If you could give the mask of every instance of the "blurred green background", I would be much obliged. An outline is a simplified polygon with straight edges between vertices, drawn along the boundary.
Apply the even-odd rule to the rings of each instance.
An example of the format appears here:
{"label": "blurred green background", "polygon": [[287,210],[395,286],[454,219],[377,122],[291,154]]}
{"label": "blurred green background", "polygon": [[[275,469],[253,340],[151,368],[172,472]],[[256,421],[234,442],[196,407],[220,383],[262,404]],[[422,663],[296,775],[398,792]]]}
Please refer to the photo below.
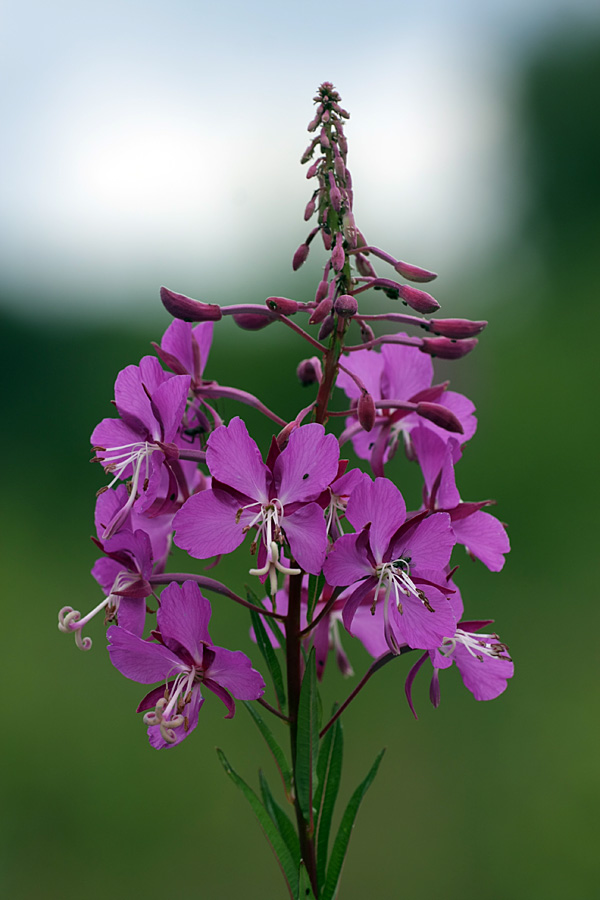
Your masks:
{"label": "blurred green background", "polygon": [[[600,121],[596,109],[600,75],[600,39],[591,33],[541,41],[514,77],[512,124],[528,192],[513,229],[449,288],[437,290],[444,314],[490,318],[476,353],[438,371],[476,401],[480,426],[457,471],[464,499],[498,498],[497,515],[508,524],[513,550],[502,574],[489,574],[480,563],[462,562],[459,581],[469,617],[493,617],[516,662],[516,674],[502,698],[476,704],[454,670],[442,677],[442,703],[437,712],[428,705],[426,676],[418,680],[415,692],[420,719],[414,722],[404,700],[403,681],[411,661],[399,660],[382,671],[345,715],[346,757],[342,796],[346,799],[383,745],[388,753],[357,821],[339,895],[345,900],[366,896],[431,900],[597,898],[599,820],[597,527],[598,367],[600,195]],[[100,418],[109,414],[116,370],[140,359],[168,322],[148,296],[148,317],[136,324],[52,325],[5,312],[2,317],[3,394],[9,423],[2,443],[5,706],[2,745],[2,877],[6,897],[123,900],[138,892],[151,900],[175,895],[269,900],[286,896],[282,880],[249,807],[221,771],[213,748],[222,746],[234,766],[255,785],[258,764],[274,779],[274,768],[243,708],[230,723],[216,699],[205,704],[196,734],[174,752],[154,752],[134,711],[143,691],[119,675],[108,662],[100,622],[88,628],[95,648],[84,656],[56,628],[56,611],[66,603],[86,611],[100,595],[91,577],[94,491],[103,483],[100,470],[87,464],[89,433]],[[257,334],[240,333],[227,321],[217,328],[208,374],[220,381],[247,387],[284,415],[308,401],[293,374],[306,349],[294,337],[273,327]],[[244,613],[213,597],[213,639],[254,654]],[[392,472],[400,487],[417,503],[414,468],[400,459]],[[312,284],[301,272],[277,290],[307,300]],[[351,689],[330,667],[325,688],[326,705]],[[245,560],[223,561],[219,575],[242,587]],[[265,446],[270,431],[251,413],[251,428]],[[365,654],[345,640],[358,673],[366,662]],[[241,411],[224,404],[226,416]]]}

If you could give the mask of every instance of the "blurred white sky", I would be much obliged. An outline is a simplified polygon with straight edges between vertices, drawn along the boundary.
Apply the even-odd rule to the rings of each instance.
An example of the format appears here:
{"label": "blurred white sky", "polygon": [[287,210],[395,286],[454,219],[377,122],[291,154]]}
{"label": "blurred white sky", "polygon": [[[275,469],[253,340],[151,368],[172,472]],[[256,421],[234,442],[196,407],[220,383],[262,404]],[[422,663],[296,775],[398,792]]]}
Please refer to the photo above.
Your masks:
{"label": "blurred white sky", "polygon": [[347,129],[358,224],[372,242],[450,278],[502,234],[519,185],[514,173],[519,147],[506,113],[514,62],[543,32],[599,17],[600,5],[594,0],[425,0],[392,4],[378,0],[327,5],[313,0],[291,4],[269,0],[221,3],[114,0],[68,2],[25,0],[4,5],[0,13],[0,69],[5,90],[0,101],[3,137],[0,143],[0,286],[3,302],[23,311],[23,297],[35,296],[33,313],[115,316],[153,308],[160,283],[209,301],[234,302],[238,291],[255,290],[258,301],[287,285],[292,253],[307,233],[301,216],[310,191],[298,159],[309,139],[304,128],[312,115],[312,96],[320,80],[333,80],[352,116]]}

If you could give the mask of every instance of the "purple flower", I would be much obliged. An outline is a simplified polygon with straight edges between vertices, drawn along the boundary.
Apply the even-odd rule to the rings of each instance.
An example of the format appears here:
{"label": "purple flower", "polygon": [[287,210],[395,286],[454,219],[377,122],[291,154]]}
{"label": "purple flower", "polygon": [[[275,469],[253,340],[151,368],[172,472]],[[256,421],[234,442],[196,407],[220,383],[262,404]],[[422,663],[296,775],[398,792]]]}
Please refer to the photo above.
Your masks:
{"label": "purple flower", "polygon": [[203,322],[194,326],[190,323],[175,318],[165,331],[160,346],[154,344],[157,354],[168,367],[175,373],[179,375],[190,375],[192,389],[201,386],[203,379],[203,375],[212,343],[213,331],[213,322]]}
{"label": "purple flower", "polygon": [[457,542],[465,546],[470,555],[478,558],[492,571],[500,571],[505,563],[504,555],[510,551],[510,544],[506,530],[500,521],[481,509],[492,501],[466,503],[462,502],[455,483],[454,464],[460,457],[461,453],[458,442],[451,440],[445,442],[430,429],[419,426],[411,434],[412,443],[424,477],[424,504],[430,510],[443,510],[449,513]]}
{"label": "purple flower", "polygon": [[454,633],[456,620],[451,604],[445,595],[446,585],[445,570],[455,541],[448,514],[436,513],[425,518],[419,516],[407,521],[405,503],[399,490],[387,478],[377,478],[374,483],[369,480],[361,481],[351,494],[345,516],[357,530],[357,534],[343,536],[336,541],[324,565],[324,573],[328,583],[335,586],[355,586],[346,603],[342,620],[349,631],[358,608],[368,593],[375,589],[374,607],[378,604],[383,594],[383,631],[388,647],[396,653],[402,644],[425,649],[438,647],[446,635]]}
{"label": "purple flower", "polygon": [[[115,383],[115,403],[121,419],[104,419],[93,431],[91,441],[104,468],[114,476],[111,486],[119,480],[131,479],[130,499],[108,526],[102,536],[106,539],[115,533],[139,496],[138,512],[164,512],[170,498],[177,499],[180,487],[187,495],[187,485],[177,461],[178,451],[175,441],[186,404],[190,383],[190,375],[171,375],[165,372],[155,358],[147,356],[142,359],[139,366],[130,365],[120,372]],[[163,485],[164,463],[168,471],[168,485],[164,499],[154,511],[152,507]]]}
{"label": "purple flower", "polygon": [[199,711],[204,701],[201,691],[202,685],[220,698],[228,710],[227,718],[231,718],[235,711],[234,698],[253,701],[263,694],[265,685],[261,674],[252,668],[251,660],[242,652],[229,650],[213,645],[208,630],[212,607],[194,582],[188,580],[180,586],[173,582],[163,591],[157,617],[159,644],[145,641],[121,627],[113,626],[108,630],[109,650],[112,663],[126,677],[144,684],[161,681],[165,684],[150,691],[138,706],[138,711],[155,709],[144,716],[151,745],[157,748],[169,747],[181,742],[197,725]]}
{"label": "purple flower", "polygon": [[191,496],[175,516],[176,544],[196,558],[202,559],[231,552],[239,546],[250,529],[255,528],[257,532],[252,551],[258,546],[258,567],[250,573],[271,579],[272,594],[276,589],[277,570],[288,574],[299,571],[284,568],[279,560],[280,547],[287,542],[295,560],[302,569],[313,574],[320,573],[327,549],[327,532],[323,509],[316,501],[335,478],[338,470],[339,450],[337,439],[318,424],[305,425],[292,430],[287,447],[280,453],[274,441],[265,465],[255,442],[250,437],[243,421],[236,416],[228,425],[217,428],[211,435],[207,443],[206,461],[213,478],[212,489]]}
{"label": "purple flower", "polygon": [[[399,409],[380,409],[374,426],[367,434],[354,418],[346,420],[346,430],[340,441],[351,438],[356,454],[361,458],[370,460],[375,474],[383,474],[383,465],[394,455],[400,436],[404,438],[410,457],[411,453],[410,435],[413,429],[421,423],[445,441],[452,439],[463,443],[472,437],[477,425],[472,402],[459,393],[446,390],[446,385],[432,386],[433,366],[431,358],[414,347],[397,344],[383,345],[380,353],[373,350],[361,350],[344,357],[344,366],[360,378],[369,394],[376,400],[394,400],[402,402],[433,402],[445,407],[456,416],[464,431],[459,436],[410,411]],[[359,401],[362,391],[348,374],[340,372],[336,383],[351,400]]]}

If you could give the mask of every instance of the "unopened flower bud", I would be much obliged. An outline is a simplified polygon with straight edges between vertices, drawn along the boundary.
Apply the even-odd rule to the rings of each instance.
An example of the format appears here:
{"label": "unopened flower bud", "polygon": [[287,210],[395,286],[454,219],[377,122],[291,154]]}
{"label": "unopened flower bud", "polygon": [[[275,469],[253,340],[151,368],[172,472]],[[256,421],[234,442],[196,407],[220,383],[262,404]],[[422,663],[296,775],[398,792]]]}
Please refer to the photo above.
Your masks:
{"label": "unopened flower bud", "polygon": [[315,296],[315,303],[318,305],[321,301],[327,294],[329,290],[329,282],[323,279],[318,285]]}
{"label": "unopened flower bud", "polygon": [[357,270],[364,277],[377,277],[377,273],[371,263],[366,256],[358,252],[355,257]]}
{"label": "unopened flower bud", "polygon": [[438,337],[434,338],[422,338],[419,349],[433,357],[438,357],[442,359],[457,359],[462,357],[469,353],[478,343],[477,338],[473,338],[461,340],[454,340],[444,337]]}
{"label": "unopened flower bud", "polygon": [[375,339],[375,334],[372,328],[365,322],[361,320],[360,325],[361,339],[363,343],[367,343]]}
{"label": "unopened flower bud", "polygon": [[323,110],[322,104],[320,104],[316,112],[315,117],[311,121],[307,127],[308,132],[314,132],[318,126]]}
{"label": "unopened flower bud", "polygon": [[455,339],[469,338],[478,334],[484,329],[487,324],[486,320],[475,321],[464,319],[440,319],[429,321],[429,329],[432,333]]}
{"label": "unopened flower bud", "polygon": [[304,220],[307,221],[311,218],[315,211],[315,197],[313,196],[309,201],[306,206],[304,214]]}
{"label": "unopened flower bud", "polygon": [[309,319],[309,324],[317,324],[323,321],[328,316],[331,311],[333,303],[332,297],[328,294],[324,299],[320,301],[320,302],[311,315]]}
{"label": "unopened flower bud", "polygon": [[331,251],[332,241],[332,236],[330,232],[322,228],[322,238],[324,246],[327,251]]}
{"label": "unopened flower bud", "polygon": [[292,264],[293,270],[295,271],[300,268],[302,264],[306,261],[309,253],[309,245],[306,243],[302,243],[298,248],[294,254]]}
{"label": "unopened flower bud", "polygon": [[321,149],[324,150],[329,149],[331,145],[329,138],[324,128],[321,131],[318,139],[320,143]]}
{"label": "unopened flower bud", "polygon": [[330,120],[330,114],[329,110],[325,110],[322,115],[322,122],[327,124]]}
{"label": "unopened flower bud", "polygon": [[423,401],[416,404],[416,413],[426,419],[433,422],[436,425],[448,431],[456,433],[463,433],[464,430],[462,425],[454,413],[448,408],[440,404]]}
{"label": "unopened flower bud", "polygon": [[336,298],[334,305],[334,310],[340,317],[350,318],[356,314],[358,310],[358,306],[356,298],[354,296],[347,294],[342,294]]}
{"label": "unopened flower bud", "polygon": [[440,306],[433,296],[425,292],[407,285],[398,285],[399,297],[414,310],[421,313],[430,313],[440,308]]}
{"label": "unopened flower bud", "polygon": [[342,269],[345,263],[345,255],[342,244],[342,235],[338,233],[336,236],[336,240],[331,257],[332,266],[338,273]]}
{"label": "unopened flower bud", "polygon": [[282,297],[270,297],[265,300],[267,306],[274,311],[286,315],[290,315],[294,313],[299,309],[303,308],[305,305],[294,300]]}
{"label": "unopened flower bud", "polygon": [[324,340],[331,334],[334,329],[335,325],[335,318],[333,315],[329,315],[323,322],[319,331],[318,336],[318,340]]}
{"label": "unopened flower bud", "polygon": [[364,430],[368,432],[371,431],[375,423],[376,411],[374,400],[371,394],[365,391],[361,395],[358,401],[357,412],[359,422]]}
{"label": "unopened flower bud", "polygon": [[315,383],[320,383],[322,376],[322,370],[320,360],[316,357],[311,357],[313,358],[302,360],[297,367],[297,376],[300,382],[304,386],[308,386]]}
{"label": "unopened flower bud", "polygon": [[216,304],[208,304],[171,291],[164,286],[160,288],[160,294],[161,300],[166,310],[175,318],[190,322],[215,321],[222,319],[222,313],[220,307]]}
{"label": "unopened flower bud", "polygon": [[319,158],[319,159],[312,163],[308,170],[307,169],[306,178],[309,179],[315,176],[317,172],[319,164],[323,158]]}
{"label": "unopened flower bud", "polygon": [[335,150],[335,157],[334,162],[335,172],[340,181],[344,183],[346,179],[346,168],[336,145]]}
{"label": "unopened flower bud", "polygon": [[276,316],[253,313],[237,313],[232,316],[235,323],[244,330],[255,331],[260,330],[278,319]]}
{"label": "unopened flower bud", "polygon": [[301,164],[305,164],[311,157],[315,147],[319,140],[319,137],[313,139],[304,152],[301,158]]}
{"label": "unopened flower bud", "polygon": [[334,175],[331,173],[329,173],[329,184],[330,182],[329,196],[331,204],[336,211],[340,211],[341,207],[341,195],[340,191],[335,182]]}
{"label": "unopened flower bud", "polygon": [[401,275],[408,280],[416,282],[428,282],[436,278],[437,274],[433,272],[398,260],[394,265],[394,269]]}
{"label": "unopened flower bud", "polygon": [[357,233],[355,221],[353,214],[349,209],[344,215],[342,221],[342,226],[345,239],[350,248],[354,249],[356,247],[357,237]]}

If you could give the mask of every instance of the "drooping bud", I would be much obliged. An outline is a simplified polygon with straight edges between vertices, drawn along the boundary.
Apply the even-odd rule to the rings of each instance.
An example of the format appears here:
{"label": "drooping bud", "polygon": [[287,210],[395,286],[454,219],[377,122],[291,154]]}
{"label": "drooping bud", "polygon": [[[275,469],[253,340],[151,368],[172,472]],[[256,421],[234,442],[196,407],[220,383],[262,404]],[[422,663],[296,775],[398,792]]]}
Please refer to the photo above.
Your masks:
{"label": "drooping bud", "polygon": [[365,321],[360,321],[360,325],[361,339],[363,343],[367,343],[375,339],[375,334],[372,328]]}
{"label": "drooping bud", "polygon": [[238,313],[231,315],[234,321],[242,330],[255,331],[260,330],[277,320],[276,316],[253,313]]}
{"label": "drooping bud", "polygon": [[304,220],[307,221],[311,218],[315,211],[315,205],[316,207],[315,199],[314,195],[309,201],[306,206],[304,214]]}
{"label": "drooping bud", "polygon": [[292,264],[293,270],[295,271],[300,268],[302,264],[306,261],[309,253],[309,245],[306,243],[302,243],[298,248],[294,254]]}
{"label": "drooping bud", "polygon": [[425,292],[407,285],[399,285],[399,295],[401,299],[417,312],[424,313],[430,313],[440,308],[440,306],[433,296]]}
{"label": "drooping bud", "polygon": [[322,156],[319,159],[312,163],[308,170],[307,169],[306,178],[309,179],[316,175],[319,164],[322,160]]}
{"label": "drooping bud", "polygon": [[316,357],[311,357],[313,358],[302,360],[297,367],[297,376],[300,382],[304,386],[308,386],[315,383],[320,383],[322,376],[322,369],[320,360]]}
{"label": "drooping bud", "polygon": [[345,239],[350,248],[354,249],[356,247],[357,239],[357,233],[355,221],[353,213],[349,210],[344,215],[342,221],[342,226]]}
{"label": "drooping bud", "polygon": [[358,304],[354,296],[347,294],[342,294],[336,298],[334,305],[334,311],[340,316],[346,318],[350,318],[356,314],[358,310]]}
{"label": "drooping bud", "polygon": [[324,228],[322,230],[322,238],[325,249],[329,252],[331,250],[332,242],[332,236],[330,232]]}
{"label": "drooping bud", "polygon": [[324,128],[321,131],[318,139],[322,150],[330,149],[331,144],[326,132]]}
{"label": "drooping bud", "polygon": [[334,174],[330,172],[329,175],[329,182],[330,186],[329,193],[331,204],[335,210],[339,212],[341,208],[341,195],[340,191],[335,182]]}
{"label": "drooping bud", "polygon": [[333,301],[329,292],[328,295],[322,300],[320,302],[311,315],[309,319],[309,324],[317,324],[323,321],[330,313],[333,305]]}
{"label": "drooping bud", "polygon": [[315,303],[319,304],[322,299],[326,296],[329,290],[329,283],[327,280],[323,280],[318,284],[315,296]]}
{"label": "drooping bud", "polygon": [[419,283],[433,281],[437,276],[437,274],[433,272],[402,261],[397,261],[394,266],[395,270],[406,279],[412,281]]}
{"label": "drooping bud", "polygon": [[222,316],[221,308],[216,304],[208,304],[171,291],[164,286],[160,288],[160,298],[166,310],[175,318],[190,322],[215,321],[220,320]]}
{"label": "drooping bud", "polygon": [[444,337],[439,337],[435,338],[422,338],[419,349],[433,357],[438,357],[442,359],[457,359],[462,357],[469,353],[478,343],[477,338],[466,339],[462,340],[454,340]]}
{"label": "drooping bud", "polygon": [[304,308],[304,304],[294,300],[282,297],[268,297],[265,302],[268,308],[275,312],[276,312],[286,315],[290,315],[302,308]]}
{"label": "drooping bud", "polygon": [[335,325],[335,317],[331,315],[324,320],[318,333],[318,340],[324,340],[331,334],[334,329]]}
{"label": "drooping bud", "polygon": [[446,430],[455,433],[464,433],[464,428],[454,413],[448,408],[440,404],[424,401],[417,403],[415,412],[419,415]]}
{"label": "drooping bud", "polygon": [[357,409],[358,420],[364,430],[370,432],[375,424],[376,410],[374,400],[371,394],[366,391],[359,397]]}
{"label": "drooping bud", "polygon": [[469,338],[481,333],[488,323],[484,320],[475,321],[464,319],[440,319],[429,321],[429,329],[432,333],[455,339]]}
{"label": "drooping bud", "polygon": [[342,235],[338,233],[336,236],[335,245],[332,252],[331,261],[334,269],[338,272],[343,268],[345,261],[345,255],[342,244],[343,240]]}

